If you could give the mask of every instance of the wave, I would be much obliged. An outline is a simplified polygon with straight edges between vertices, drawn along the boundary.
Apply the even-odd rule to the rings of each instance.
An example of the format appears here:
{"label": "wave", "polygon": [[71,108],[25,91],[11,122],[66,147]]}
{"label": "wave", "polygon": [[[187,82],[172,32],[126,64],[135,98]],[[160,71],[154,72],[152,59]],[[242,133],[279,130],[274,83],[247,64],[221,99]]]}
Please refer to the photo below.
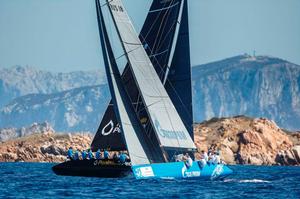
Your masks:
{"label": "wave", "polygon": [[225,179],[224,182],[231,182],[246,183],[269,183],[270,181],[259,179]]}

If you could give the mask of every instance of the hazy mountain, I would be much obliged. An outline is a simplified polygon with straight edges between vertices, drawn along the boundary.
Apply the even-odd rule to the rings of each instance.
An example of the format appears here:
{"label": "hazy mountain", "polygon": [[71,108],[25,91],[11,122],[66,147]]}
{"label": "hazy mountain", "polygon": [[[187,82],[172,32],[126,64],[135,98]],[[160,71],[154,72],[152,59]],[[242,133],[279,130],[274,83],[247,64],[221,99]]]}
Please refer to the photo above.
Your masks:
{"label": "hazy mountain", "polygon": [[200,121],[215,117],[241,115],[241,114],[256,117],[266,117],[275,121],[282,127],[295,130],[300,128],[300,66],[288,62],[277,58],[262,56],[253,57],[245,55],[231,58],[217,62],[199,66],[193,68],[194,108],[194,115],[195,121]]}
{"label": "hazy mountain", "polygon": [[97,71],[91,71],[85,72],[81,71],[66,73],[56,73],[45,71],[39,70],[32,67],[28,67],[14,66],[15,67],[0,69],[0,107],[2,107],[8,103],[13,99],[24,95],[31,94],[49,94],[68,90],[85,86],[89,86],[101,84],[105,83],[106,80],[104,72],[99,70]]}
{"label": "hazy mountain", "polygon": [[54,94],[32,94],[21,97],[14,100],[8,105],[4,107],[0,113],[0,127],[15,127],[19,128],[33,123],[34,122],[39,122],[48,121],[55,130],[67,132],[68,131],[89,131],[93,132],[95,131],[106,106],[107,106],[110,94],[107,86],[104,85],[97,86],[83,87]]}
{"label": "hazy mountain", "polygon": [[[277,58],[262,56],[254,57],[243,55],[208,64],[193,67],[194,120],[198,122],[216,117],[225,117],[239,115],[247,115],[255,117],[266,117],[277,122],[280,127],[292,130],[300,130],[300,66],[288,62]],[[47,121],[58,131],[88,131],[95,132],[110,97],[109,91],[107,86],[91,86],[71,90],[55,94],[42,94],[28,95],[14,100],[6,106],[0,112],[0,127],[6,127],[10,126],[19,127],[30,125],[34,122],[40,122]],[[43,84],[46,91],[47,89],[47,84]]]}
{"label": "hazy mountain", "polygon": [[16,128],[8,128],[0,129],[0,142],[4,142],[9,140],[12,139],[23,137],[34,134],[38,134],[45,133],[54,132],[53,128],[51,127],[49,123],[45,122],[39,124],[37,123],[35,123],[27,127],[23,127],[18,129]]}

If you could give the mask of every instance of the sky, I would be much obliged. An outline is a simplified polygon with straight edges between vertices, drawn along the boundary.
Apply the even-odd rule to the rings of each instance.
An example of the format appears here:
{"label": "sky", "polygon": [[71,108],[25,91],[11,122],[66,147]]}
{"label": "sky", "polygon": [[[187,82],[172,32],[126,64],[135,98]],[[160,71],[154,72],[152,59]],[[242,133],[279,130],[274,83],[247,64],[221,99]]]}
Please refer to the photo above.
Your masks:
{"label": "sky", "polygon": [[[93,70],[103,67],[103,63],[99,38],[94,0],[0,0],[0,68],[18,65],[26,66],[27,65],[50,71],[63,72],[78,70]],[[300,65],[300,0],[188,0],[189,4],[191,56],[192,65],[202,64],[246,53],[251,54],[255,51],[257,55],[267,55],[281,58]],[[151,0],[122,0],[137,30],[141,28],[151,3]]]}

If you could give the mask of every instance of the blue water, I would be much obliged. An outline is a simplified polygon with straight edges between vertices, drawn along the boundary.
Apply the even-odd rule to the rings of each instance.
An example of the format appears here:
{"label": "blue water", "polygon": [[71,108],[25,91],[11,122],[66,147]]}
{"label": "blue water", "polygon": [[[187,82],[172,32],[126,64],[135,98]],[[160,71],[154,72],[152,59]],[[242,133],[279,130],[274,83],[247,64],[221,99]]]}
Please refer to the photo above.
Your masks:
{"label": "blue water", "polygon": [[120,179],[84,178],[78,177],[65,177],[57,176],[51,172],[51,167],[53,164],[27,163],[0,163],[0,198],[102,198],[110,198],[114,197],[121,198],[156,198],[160,197],[173,198],[219,198],[217,199],[229,198],[300,198],[300,167],[279,167],[235,166],[231,167],[236,173],[223,181],[184,180],[156,180],[138,181],[131,177]]}

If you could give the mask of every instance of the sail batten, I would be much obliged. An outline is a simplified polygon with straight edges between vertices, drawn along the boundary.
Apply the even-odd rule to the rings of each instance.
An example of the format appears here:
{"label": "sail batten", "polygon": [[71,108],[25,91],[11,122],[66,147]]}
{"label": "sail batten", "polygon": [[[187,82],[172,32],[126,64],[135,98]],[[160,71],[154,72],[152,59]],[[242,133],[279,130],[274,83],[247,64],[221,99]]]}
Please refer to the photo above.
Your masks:
{"label": "sail batten", "polygon": [[[131,52],[129,53],[125,53],[134,78],[142,99],[145,105],[145,108],[148,113],[150,120],[162,147],[185,148],[195,149],[196,148],[176,109],[168,95],[147,54],[143,48],[138,48],[132,51],[132,46],[121,41],[133,43],[139,43],[140,41],[132,24],[127,22],[130,20],[121,0],[113,0],[109,1],[107,0],[110,12],[123,48],[125,52]],[[122,22],[126,20],[126,24]],[[153,99],[161,99],[158,101]]]}

